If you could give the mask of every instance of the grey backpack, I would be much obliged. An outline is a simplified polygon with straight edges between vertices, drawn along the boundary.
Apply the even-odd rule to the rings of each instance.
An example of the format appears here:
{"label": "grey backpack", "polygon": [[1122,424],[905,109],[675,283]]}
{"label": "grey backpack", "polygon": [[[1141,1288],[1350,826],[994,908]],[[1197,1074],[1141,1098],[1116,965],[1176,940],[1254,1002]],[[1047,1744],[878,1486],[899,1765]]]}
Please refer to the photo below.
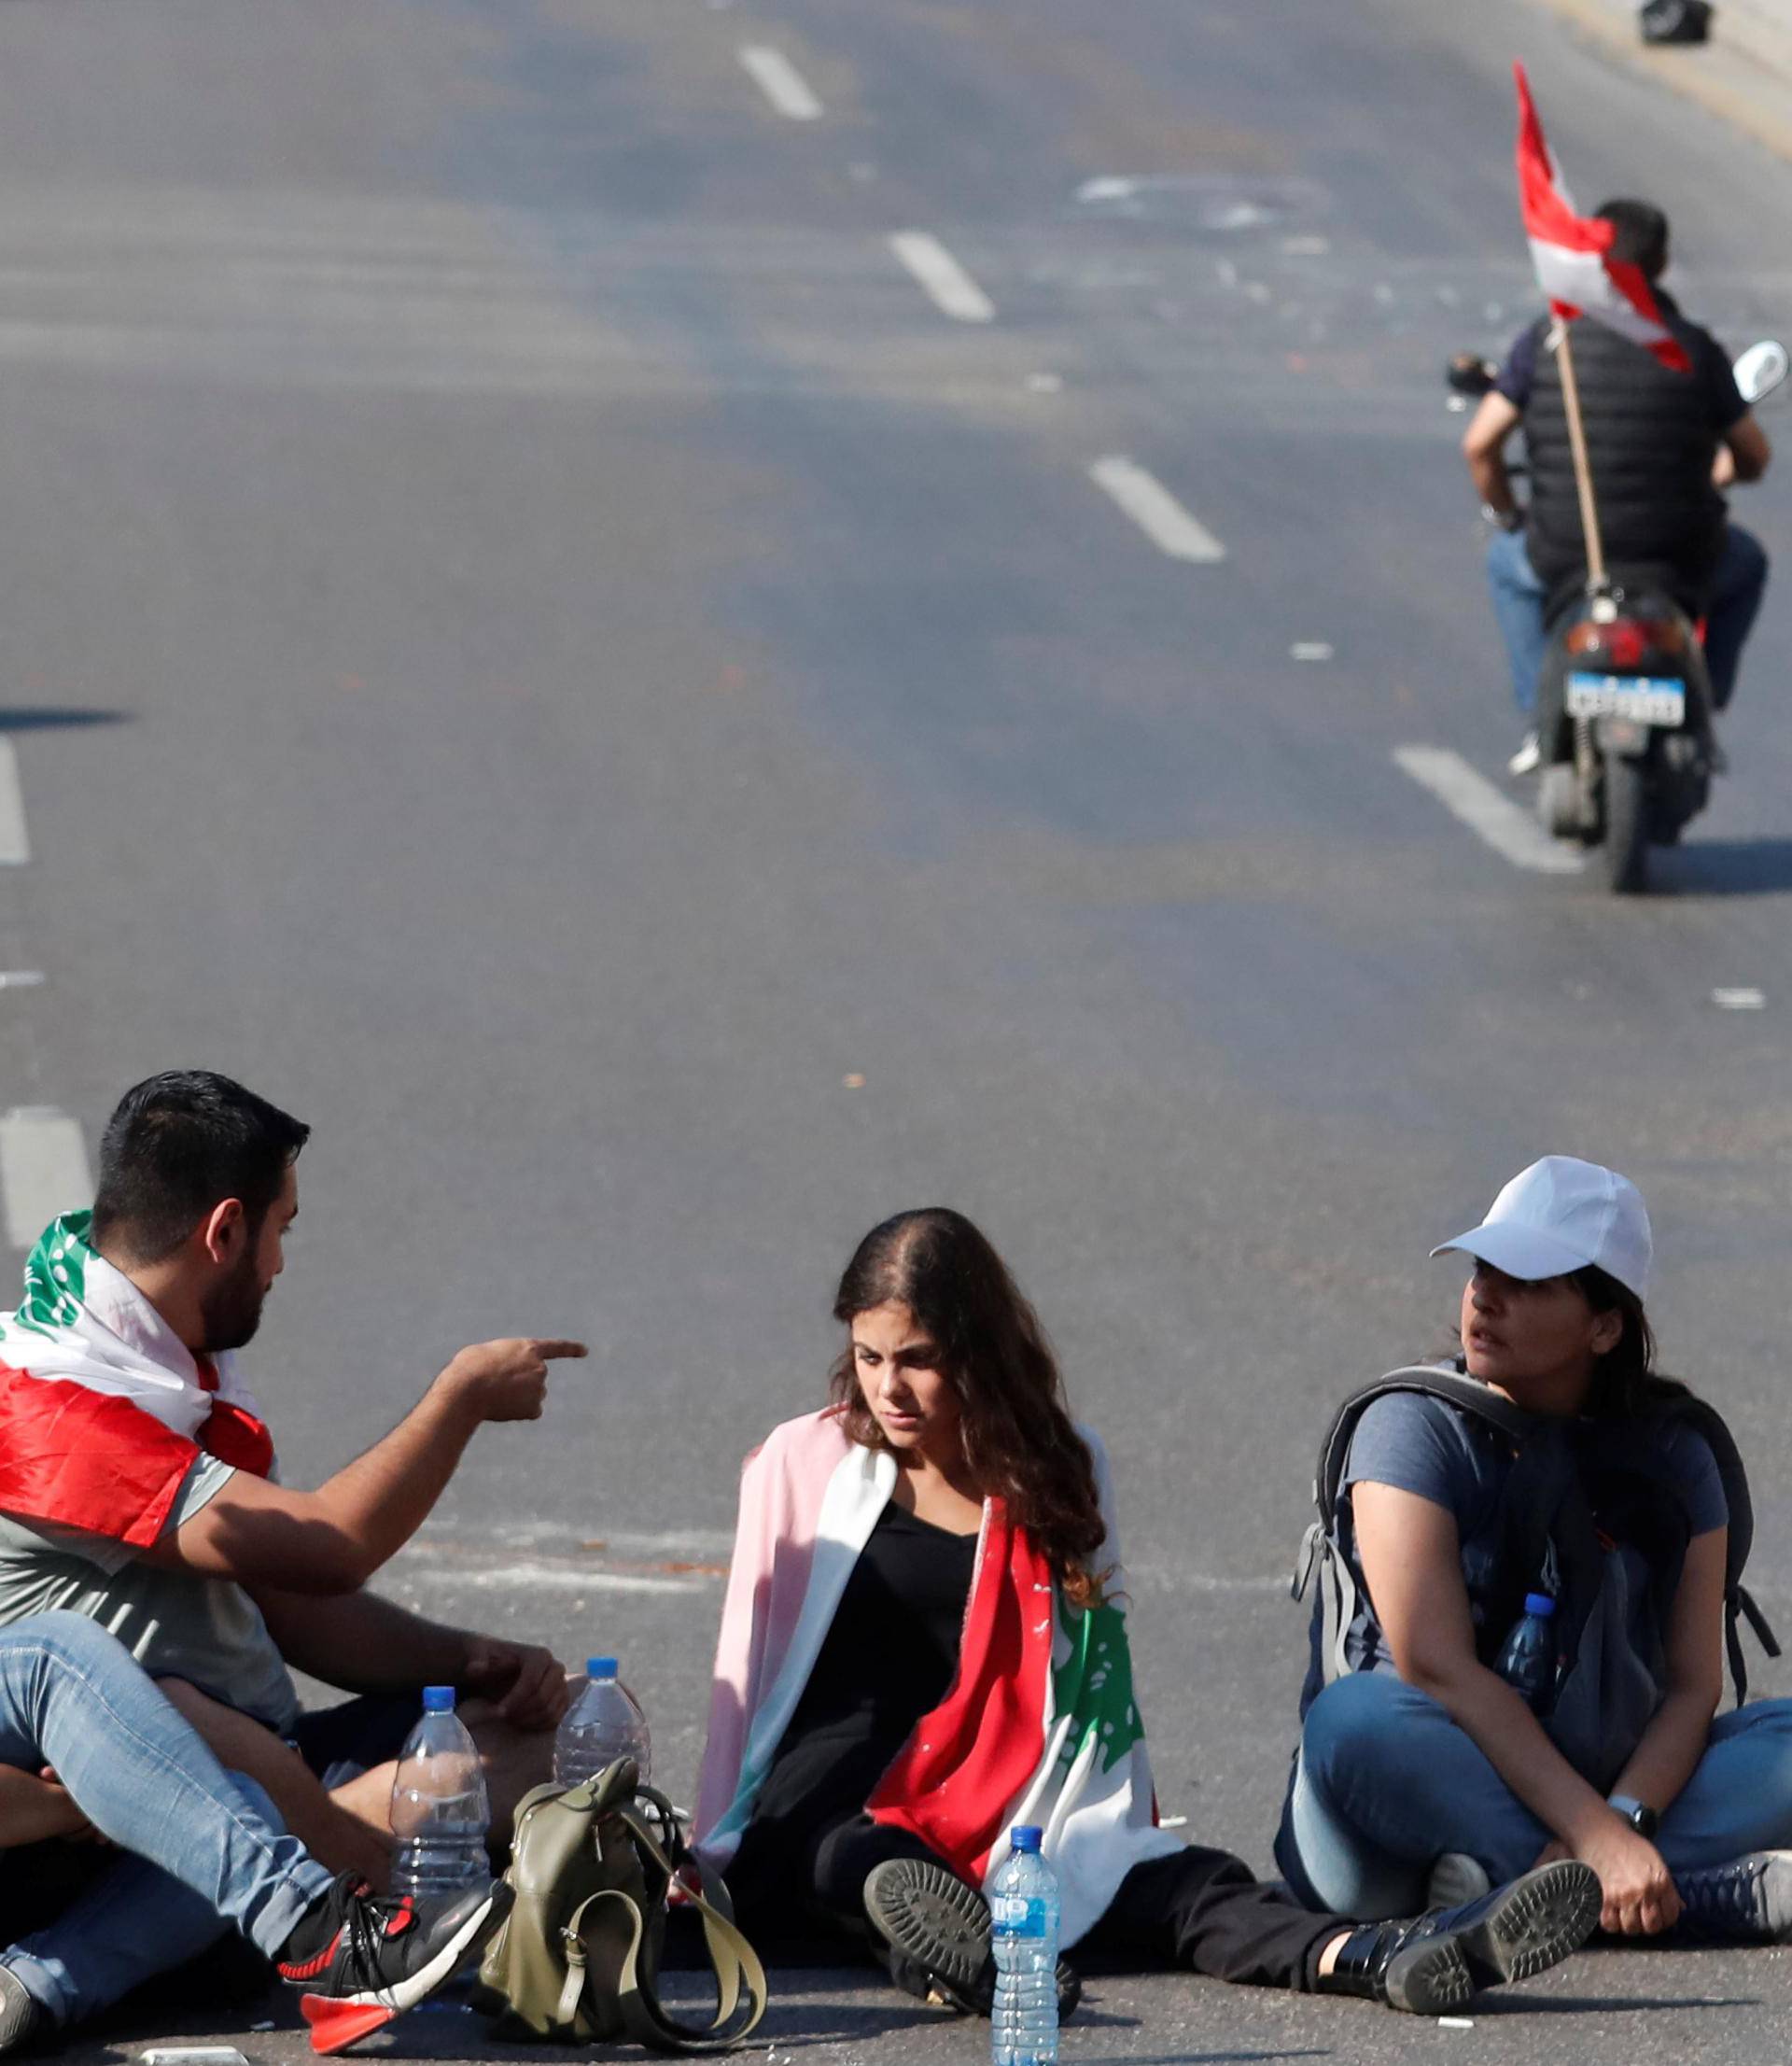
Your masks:
{"label": "grey backpack", "polygon": [[[1710,1445],[1729,1507],[1725,1595],[1727,1649],[1739,1706],[1746,1696],[1746,1674],[1737,1623],[1745,1617],[1770,1656],[1781,1654],[1771,1630],[1741,1581],[1754,1534],[1746,1471],[1727,1426],[1715,1409],[1667,1380],[1656,1380],[1648,1412],[1604,1430],[1596,1466],[1576,1450],[1571,1427],[1528,1414],[1476,1379],[1448,1368],[1408,1365],[1357,1389],[1339,1406],[1322,1448],[1313,1489],[1318,1516],[1307,1530],[1291,1591],[1297,1600],[1316,1580],[1312,1647],[1324,1684],[1351,1669],[1346,1640],[1361,1603],[1338,1529],[1339,1492],[1351,1438],[1366,1406],[1392,1392],[1435,1397],[1492,1428],[1511,1444],[1514,1460],[1501,1501],[1502,1535],[1492,1599],[1477,1638],[1480,1660],[1491,1666],[1529,1591],[1546,1591],[1556,1600],[1557,1673],[1536,1702],[1539,1720],[1567,1761],[1591,1783],[1606,1792],[1632,1753],[1667,1689],[1664,1640],[1692,1526],[1677,1484],[1661,1462],[1659,1430],[1670,1422],[1691,1426]],[[1617,1545],[1642,1553],[1642,1598],[1633,1597],[1638,1569]]]}

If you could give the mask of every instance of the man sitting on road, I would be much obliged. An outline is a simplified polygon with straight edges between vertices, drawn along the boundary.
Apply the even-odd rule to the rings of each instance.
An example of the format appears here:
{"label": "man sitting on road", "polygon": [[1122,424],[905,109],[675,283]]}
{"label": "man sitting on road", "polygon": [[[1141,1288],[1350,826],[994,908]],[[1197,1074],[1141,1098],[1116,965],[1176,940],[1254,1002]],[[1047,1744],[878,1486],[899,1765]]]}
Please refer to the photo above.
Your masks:
{"label": "man sitting on road", "polygon": [[[1691,375],[1664,368],[1647,350],[1594,319],[1573,326],[1573,353],[1606,561],[1673,595],[1692,614],[1708,616],[1705,654],[1716,710],[1724,710],[1733,690],[1743,643],[1761,602],[1769,563],[1757,539],[1728,520],[1721,487],[1761,479],[1771,459],[1770,443],[1738,390],[1728,356],[1711,333],[1683,318],[1672,298],[1656,284],[1654,296],[1666,322],[1692,362]],[[1558,360],[1547,342],[1554,319],[1545,316],[1519,334],[1493,390],[1484,398],[1463,438],[1463,452],[1494,531],[1486,559],[1493,606],[1508,654],[1515,696],[1528,731],[1509,765],[1512,774],[1532,773],[1541,759],[1535,715],[1538,681],[1547,649],[1546,617],[1585,582],[1587,556]],[[1668,262],[1669,224],[1662,211],[1640,200],[1614,200],[1596,212],[1616,228],[1611,256],[1634,263],[1655,284]],[[1531,479],[1528,511],[1518,511],[1505,460],[1504,446],[1522,424]]]}
{"label": "man sitting on road", "polygon": [[[496,1829],[507,1830],[514,1800],[549,1773],[551,1734],[567,1702],[566,1673],[548,1651],[429,1623],[363,1589],[428,1515],[481,1424],[539,1417],[550,1358],[585,1355],[578,1342],[516,1338],[462,1349],[395,1429],[315,1491],[288,1491],[275,1481],[273,1440],[235,1374],[231,1354],[253,1337],[298,1204],[294,1163],[310,1130],[223,1075],[184,1071],[153,1077],[126,1093],[105,1129],[94,1210],[55,1221],[29,1258],[24,1304],[0,1323],[0,1624],[64,1608],[103,1622],[168,1690],[223,1761],[265,1787],[290,1830],[327,1865],[386,1882],[392,1764],[426,1682],[455,1683],[486,1766]],[[301,1716],[289,1665],[358,1696]]]}

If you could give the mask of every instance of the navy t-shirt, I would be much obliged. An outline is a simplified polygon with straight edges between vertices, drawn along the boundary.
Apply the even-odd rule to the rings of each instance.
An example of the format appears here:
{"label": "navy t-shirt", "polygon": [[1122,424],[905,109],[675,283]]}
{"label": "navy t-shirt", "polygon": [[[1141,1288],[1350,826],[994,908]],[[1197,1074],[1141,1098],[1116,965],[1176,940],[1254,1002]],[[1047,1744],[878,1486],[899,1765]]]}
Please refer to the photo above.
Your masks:
{"label": "navy t-shirt", "polygon": [[[1358,1611],[1346,1637],[1346,1655],[1351,1669],[1396,1670],[1373,1608],[1356,1553],[1349,1491],[1359,1483],[1383,1483],[1422,1497],[1452,1513],[1458,1528],[1463,1579],[1476,1628],[1481,1629],[1497,1589],[1496,1561],[1501,1540],[1499,1505],[1514,1458],[1509,1441],[1498,1428],[1437,1398],[1415,1393],[1390,1393],[1373,1401],[1362,1413],[1352,1436],[1341,1483],[1337,1527],[1359,1597]],[[1715,1458],[1702,1436],[1684,1424],[1669,1422],[1661,1429],[1663,1469],[1680,1487],[1695,1537],[1727,1525],[1728,1509]],[[1320,1689],[1309,1675],[1302,1713]]]}

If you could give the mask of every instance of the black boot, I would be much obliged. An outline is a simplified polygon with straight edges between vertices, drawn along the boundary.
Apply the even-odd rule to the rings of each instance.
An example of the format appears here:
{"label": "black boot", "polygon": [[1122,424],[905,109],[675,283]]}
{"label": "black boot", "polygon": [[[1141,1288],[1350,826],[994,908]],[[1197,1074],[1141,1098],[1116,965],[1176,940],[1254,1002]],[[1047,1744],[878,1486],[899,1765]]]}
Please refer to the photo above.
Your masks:
{"label": "black boot", "polygon": [[1411,2014],[1438,2015],[1461,2008],[1478,1989],[1533,1976],[1561,1961],[1586,1940],[1599,1921],[1603,1900],[1597,1877],[1586,1864],[1570,1861],[1537,1869],[1464,1905],[1357,1929],[1345,1939],[1331,1973],[1317,1978],[1316,1990],[1368,1997]]}
{"label": "black boot", "polygon": [[[996,1980],[988,1907],[982,1895],[942,1865],[905,1858],[887,1861],[873,1869],[863,1886],[863,1901],[868,1918],[892,1955],[891,1975],[902,1988],[925,1999],[934,1991],[963,2011],[986,2017],[991,2016]],[[1081,2000],[1082,1981],[1066,1958],[1058,1959],[1056,1973],[1058,2021],[1068,2021]]]}

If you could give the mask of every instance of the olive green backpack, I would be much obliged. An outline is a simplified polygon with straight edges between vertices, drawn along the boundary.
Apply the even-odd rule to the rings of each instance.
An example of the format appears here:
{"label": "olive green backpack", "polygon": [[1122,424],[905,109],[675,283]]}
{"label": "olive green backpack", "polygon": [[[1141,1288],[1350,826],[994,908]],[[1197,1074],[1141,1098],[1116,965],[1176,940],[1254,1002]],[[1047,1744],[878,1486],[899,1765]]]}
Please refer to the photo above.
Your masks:
{"label": "olive green backpack", "polygon": [[[665,1797],[639,1784],[634,1761],[621,1758],[595,1778],[571,1790],[538,1786],[518,1805],[507,1883],[514,1890],[514,1906],[482,1961],[475,2004],[499,2017],[498,2035],[568,2044],[630,2040],[666,2052],[720,2052],[735,2046],[757,2027],[766,2003],[762,1963],[727,1912],[727,1891],[718,1879],[706,1883]],[[707,2028],[679,2022],[661,2005],[657,1985],[667,1891],[676,1876],[700,1918],[716,1980],[717,2009]]]}

